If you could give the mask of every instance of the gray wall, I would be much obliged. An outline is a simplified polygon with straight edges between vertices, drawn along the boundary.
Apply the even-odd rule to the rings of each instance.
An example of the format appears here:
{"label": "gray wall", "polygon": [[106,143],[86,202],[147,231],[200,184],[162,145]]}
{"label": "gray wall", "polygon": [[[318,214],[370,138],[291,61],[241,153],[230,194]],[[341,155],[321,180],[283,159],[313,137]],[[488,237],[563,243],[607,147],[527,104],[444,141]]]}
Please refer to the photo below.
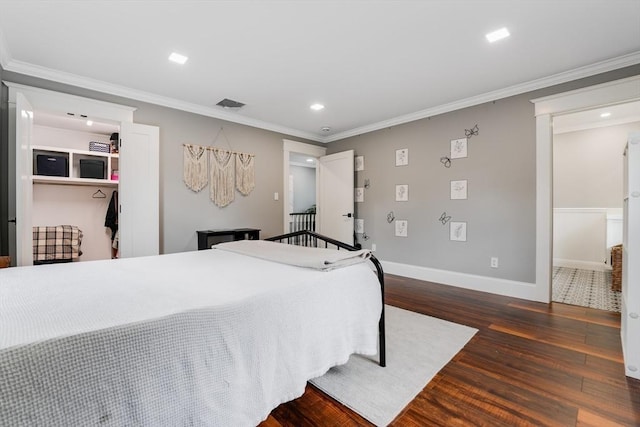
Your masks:
{"label": "gray wall", "polygon": [[[535,281],[535,131],[534,107],[530,99],[640,74],[638,65],[534,92],[452,112],[328,144],[328,154],[353,148],[357,155],[364,155],[366,170],[357,173],[356,184],[363,187],[364,178],[371,179],[371,188],[365,191],[365,202],[357,205],[357,216],[365,220],[365,231],[372,237],[363,243],[364,247],[377,243],[377,253],[381,259],[405,264],[531,283]],[[196,249],[195,231],[199,229],[247,226],[261,228],[263,237],[282,232],[283,201],[273,201],[273,192],[283,192],[282,167],[282,138],[301,139],[131,100],[99,93],[4,71],[1,78],[19,83],[137,107],[135,122],[160,126],[161,251],[165,253]],[[218,208],[209,201],[206,191],[195,195],[182,184],[181,143],[209,145],[222,125],[233,149],[255,153],[257,188],[246,199],[238,194],[236,201],[226,208]],[[448,170],[438,160],[449,152],[449,140],[464,137],[464,130],[479,125],[479,135],[469,139],[469,158],[456,160]],[[455,220],[468,222],[467,242],[450,242],[447,227],[437,220],[444,211]],[[466,201],[449,199],[450,180],[468,179],[469,195]],[[409,220],[407,238],[396,238],[392,226],[385,221],[388,211],[394,211],[397,218]],[[409,166],[395,168],[394,153],[399,148],[409,148]],[[394,184],[409,184],[409,202],[395,202]],[[491,269],[488,263],[493,255],[500,258],[500,269]],[[221,139],[216,145],[225,146]]]}
{"label": "gray wall", "polygon": [[304,212],[312,206],[316,204],[316,169],[302,166],[290,165],[290,173],[293,177],[293,184],[294,202],[293,207],[294,213],[299,213]]}
{"label": "gray wall", "polygon": [[[370,188],[365,191],[365,202],[356,204],[356,217],[364,219],[368,240],[359,239],[365,249],[376,243],[377,256],[383,260],[416,266],[531,283],[535,282],[536,193],[535,132],[534,106],[529,100],[540,97],[640,74],[640,65],[596,76],[420,120],[349,138],[329,144],[327,154],[351,149],[365,157],[365,170],[356,173],[356,186],[362,187],[366,178],[370,179]],[[454,160],[450,168],[444,168],[439,159],[450,153],[450,140],[465,137],[465,131],[476,124],[479,128],[479,134],[468,139],[468,158]],[[442,225],[439,219],[443,211],[452,217],[452,221],[467,222],[467,242],[449,241],[449,225]],[[468,180],[468,200],[450,200],[450,180]],[[394,225],[387,223],[387,213],[394,211],[396,218],[408,220],[408,237],[395,237]],[[395,149],[409,148],[409,166],[395,167]],[[409,202],[395,202],[395,184],[409,184]],[[499,269],[490,268],[490,257],[499,257]]]}
{"label": "gray wall", "polygon": [[[364,203],[356,203],[356,217],[364,219],[366,232],[371,239],[361,242],[365,248],[376,242],[378,255],[382,260],[452,271],[508,278],[521,281],[534,281],[534,264],[520,262],[535,257],[535,196],[535,132],[532,106],[525,95],[474,107],[351,138],[329,146],[330,153],[354,148],[356,155],[364,155],[365,170],[356,173],[357,186],[363,187],[365,178],[370,179],[370,188],[366,189]],[[479,127],[479,134],[468,139],[468,158],[453,160],[450,168],[444,167],[439,158],[450,154],[450,140],[465,137],[465,129],[471,129],[476,123]],[[453,220],[467,222],[467,242],[449,241],[449,224],[444,225],[438,220],[445,211]],[[450,200],[450,180],[468,180],[468,200]],[[397,219],[408,220],[408,237],[395,237],[395,225],[387,223],[387,215],[391,210]],[[395,202],[395,184],[409,184],[409,202]],[[409,149],[409,166],[395,166],[395,149]],[[488,264],[492,255],[500,258],[500,269],[491,272]]]}
{"label": "gray wall", "polygon": [[[5,71],[2,77],[8,81],[135,107],[134,122],[160,127],[160,249],[162,254],[197,249],[196,230],[244,227],[261,228],[261,238],[283,233],[283,198],[274,202],[274,192],[283,193],[283,144],[282,139],[293,139],[303,142],[310,142],[286,135],[163,107],[34,78]],[[182,143],[216,146],[256,154],[255,167],[256,187],[250,195],[246,197],[237,192],[235,201],[223,208],[219,208],[208,199],[209,186],[197,194],[186,188],[182,179],[183,166]],[[214,141],[222,126],[225,132]]]}

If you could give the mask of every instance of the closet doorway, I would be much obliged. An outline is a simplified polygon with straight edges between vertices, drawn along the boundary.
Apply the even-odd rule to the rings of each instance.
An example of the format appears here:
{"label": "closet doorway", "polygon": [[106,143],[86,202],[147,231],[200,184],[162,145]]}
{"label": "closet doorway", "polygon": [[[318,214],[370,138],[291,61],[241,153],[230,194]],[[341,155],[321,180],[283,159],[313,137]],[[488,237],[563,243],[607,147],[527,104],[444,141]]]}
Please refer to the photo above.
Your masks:
{"label": "closet doorway", "polygon": [[[96,258],[111,258],[111,236],[107,237],[106,244],[102,244],[106,214],[104,207],[114,190],[118,190],[117,209],[119,237],[118,256],[123,257],[154,255],[159,254],[159,127],[133,123],[134,108],[4,81],[9,89],[8,115],[9,119],[9,207],[9,248],[12,262],[19,266],[34,264],[34,244],[40,248],[41,242],[54,241],[66,239],[77,243],[78,227],[71,227],[70,237],[62,226],[69,225],[68,216],[54,218],[55,205],[62,203],[59,196],[72,204],[80,200],[87,200],[96,209],[83,213],[81,217],[96,216],[93,220],[103,224],[95,234],[103,250]],[[68,116],[80,120],[73,124],[66,123],[62,128],[51,126],[51,121]],[[77,131],[69,128],[75,126],[93,127],[94,123],[99,126],[113,126],[100,132]],[[114,144],[119,153],[112,152],[110,138],[115,130],[119,131]],[[41,196],[48,200],[46,211],[38,208]],[[61,253],[64,261],[69,259],[64,249],[52,249],[55,254]],[[49,232],[55,233],[55,239],[40,239],[40,233],[47,237]],[[81,260],[79,253],[73,251],[72,260]],[[65,186],[61,191],[49,191],[54,187]],[[71,212],[78,218],[77,212],[71,206]],[[47,262],[50,249],[45,248]],[[83,238],[81,245],[89,243]]]}

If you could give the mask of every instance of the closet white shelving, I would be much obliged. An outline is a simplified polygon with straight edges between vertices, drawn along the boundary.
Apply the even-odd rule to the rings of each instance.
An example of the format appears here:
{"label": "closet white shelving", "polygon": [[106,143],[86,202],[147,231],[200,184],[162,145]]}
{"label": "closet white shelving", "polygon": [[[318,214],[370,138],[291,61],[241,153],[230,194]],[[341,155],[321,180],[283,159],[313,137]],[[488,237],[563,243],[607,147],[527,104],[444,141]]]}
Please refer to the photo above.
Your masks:
{"label": "closet white shelving", "polygon": [[[36,174],[32,176],[33,183],[48,184],[104,186],[110,186],[117,187],[120,181],[112,179],[114,171],[118,171],[119,153],[106,153],[94,151],[71,149],[64,149],[57,147],[41,145],[33,145],[32,152],[34,163],[37,155],[41,154],[62,156],[68,159],[68,176],[63,177],[55,176],[40,175]],[[105,179],[82,178],[80,174],[80,159],[98,159],[105,162]],[[34,171],[36,170],[34,165]]]}
{"label": "closet white shelving", "polygon": [[[104,218],[113,192],[118,191],[118,204],[119,258],[155,255],[159,254],[159,127],[132,123],[135,108],[4,81],[9,89],[9,157],[16,160],[10,164],[9,183],[9,215],[16,220],[10,224],[9,251],[18,266],[33,264],[33,226],[68,224],[72,221],[83,228],[83,260],[100,259],[111,257],[111,233],[104,225]],[[38,174],[36,157],[40,153],[67,158],[68,176],[51,176]],[[104,179],[80,178],[80,163],[82,159],[104,161]],[[88,150],[92,141],[108,143],[111,133],[119,133],[118,154]],[[111,178],[114,169],[119,171],[118,181]],[[92,247],[99,247],[100,253],[93,251]],[[88,126],[87,119],[93,121],[93,126]],[[94,197],[100,189],[102,196]]]}

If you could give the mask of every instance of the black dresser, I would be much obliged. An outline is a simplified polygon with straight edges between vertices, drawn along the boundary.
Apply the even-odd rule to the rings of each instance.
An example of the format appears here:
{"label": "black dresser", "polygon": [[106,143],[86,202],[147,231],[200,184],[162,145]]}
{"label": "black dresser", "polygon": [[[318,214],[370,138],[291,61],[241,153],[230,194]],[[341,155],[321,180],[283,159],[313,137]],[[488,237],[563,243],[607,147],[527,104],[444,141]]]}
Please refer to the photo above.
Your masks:
{"label": "black dresser", "polygon": [[235,229],[202,230],[197,232],[198,240],[198,250],[209,249],[214,244],[232,241],[243,240],[259,240],[260,229],[248,228],[239,228]]}

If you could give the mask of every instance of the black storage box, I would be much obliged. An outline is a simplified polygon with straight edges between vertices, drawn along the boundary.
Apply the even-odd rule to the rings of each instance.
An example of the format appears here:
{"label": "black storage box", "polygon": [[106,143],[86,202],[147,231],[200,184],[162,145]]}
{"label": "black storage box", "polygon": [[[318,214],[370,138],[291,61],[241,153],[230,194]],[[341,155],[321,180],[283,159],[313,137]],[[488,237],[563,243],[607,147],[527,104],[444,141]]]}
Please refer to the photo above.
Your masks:
{"label": "black storage box", "polygon": [[88,159],[80,159],[80,178],[105,179],[105,175],[104,168],[105,170],[105,165],[104,161],[100,160]]}
{"label": "black storage box", "polygon": [[36,175],[67,177],[69,176],[68,171],[68,161],[67,156],[41,154],[36,154]]}

